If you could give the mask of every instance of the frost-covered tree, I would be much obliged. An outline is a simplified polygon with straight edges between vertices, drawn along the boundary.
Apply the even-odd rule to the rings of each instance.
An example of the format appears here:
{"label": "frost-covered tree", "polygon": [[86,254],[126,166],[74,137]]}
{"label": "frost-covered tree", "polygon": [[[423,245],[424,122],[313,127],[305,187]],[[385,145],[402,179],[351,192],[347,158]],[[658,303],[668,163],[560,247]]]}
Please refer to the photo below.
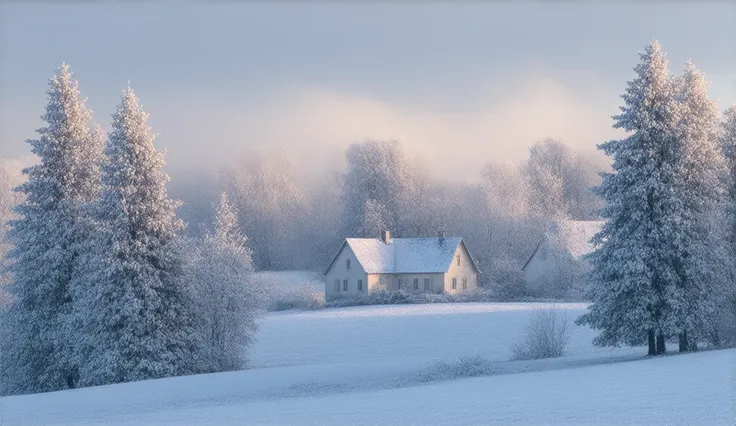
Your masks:
{"label": "frost-covered tree", "polygon": [[247,238],[239,232],[237,215],[224,192],[217,206],[214,232],[206,235],[195,253],[191,266],[192,285],[196,295],[198,319],[197,324],[202,346],[201,360],[203,370],[210,372],[236,370],[246,367],[248,348],[254,340],[257,329],[256,318],[262,307],[264,300],[263,293],[254,283],[252,277],[253,270],[250,250],[245,246]]}
{"label": "frost-covered tree", "polygon": [[718,281],[719,287],[716,293],[717,298],[718,316],[716,323],[717,328],[714,337],[714,342],[717,346],[726,347],[736,347],[736,284],[736,268],[733,264],[733,260],[736,256],[736,105],[732,105],[724,111],[719,143],[725,160],[726,171],[725,176],[725,202],[722,210],[723,238],[725,242],[725,251],[730,259],[729,267]]}
{"label": "frost-covered tree", "polygon": [[99,189],[99,170],[101,143],[98,132],[89,128],[90,112],[86,108],[68,66],[64,63],[51,79],[47,93],[48,101],[43,119],[46,125],[38,130],[39,138],[27,141],[41,162],[23,170],[28,179],[17,189],[25,198],[16,210],[18,218],[10,222],[9,238],[14,247],[9,253],[10,271],[14,278],[10,290],[12,302],[3,320],[3,347],[0,358],[3,393],[14,393],[50,391],[74,387],[77,379],[77,367],[73,356],[76,337],[67,324],[73,305],[70,283],[77,272],[80,243],[85,238],[79,225],[85,213],[85,205],[96,197]]}
{"label": "frost-covered tree", "polygon": [[600,199],[593,193],[592,188],[600,183],[599,173],[605,169],[596,158],[575,152],[561,141],[553,139],[546,139],[532,146],[529,151],[529,157],[523,168],[525,178],[527,182],[527,191],[529,202],[534,208],[537,213],[550,219],[568,217],[573,219],[586,220],[596,218],[601,205]]}
{"label": "frost-covered tree", "polygon": [[362,223],[358,231],[357,236],[372,238],[376,238],[380,236],[383,231],[388,231],[387,220],[388,213],[385,207],[376,200],[370,199],[366,201],[365,210]]}
{"label": "frost-covered tree", "polygon": [[343,200],[345,207],[345,235],[355,235],[363,224],[369,200],[373,200],[383,206],[388,214],[383,219],[387,228],[397,235],[401,235],[406,221],[402,219],[402,215],[416,185],[414,168],[407,156],[401,143],[395,140],[387,141],[368,140],[361,143],[351,145],[346,152],[348,167],[343,188]]}
{"label": "frost-covered tree", "polygon": [[103,168],[103,191],[96,207],[98,234],[86,270],[86,285],[81,284],[75,287],[84,290],[82,326],[85,338],[79,355],[86,360],[80,372],[80,382],[86,386],[188,374],[197,371],[195,356],[197,345],[191,296],[185,284],[182,254],[178,248],[178,236],[184,225],[175,215],[178,203],[168,198],[165,184],[168,178],[161,170],[164,163],[163,154],[155,149],[145,113],[133,91],[128,89],[123,92],[121,102],[112,117],[112,129],[105,148],[107,160]]}
{"label": "frost-covered tree", "polygon": [[691,63],[687,62],[683,76],[677,79],[680,106],[679,139],[681,154],[679,177],[681,181],[680,196],[682,203],[678,228],[680,247],[674,257],[680,269],[681,278],[674,292],[666,295],[673,310],[664,314],[675,320],[680,342],[680,351],[687,351],[695,347],[698,342],[711,335],[716,311],[714,293],[717,288],[714,283],[722,276],[725,263],[719,243],[721,237],[713,228],[713,216],[719,207],[723,191],[722,178],[724,171],[724,162],[718,145],[719,123],[716,103],[708,98],[706,77]]}
{"label": "frost-covered tree", "polygon": [[529,151],[529,158],[525,165],[524,170],[528,183],[530,202],[539,213],[549,218],[561,218],[567,214],[564,195],[565,187],[565,176],[572,160],[572,155],[568,147],[558,140],[548,139],[531,147]]}
{"label": "frost-covered tree", "polygon": [[26,179],[22,171],[26,163],[31,164],[27,161],[18,159],[14,160],[4,159],[0,159],[0,309],[6,306],[10,303],[10,296],[7,286],[11,283],[10,265],[6,256],[12,246],[6,236],[9,229],[9,224],[11,220],[16,218],[15,209],[23,200],[23,194],[14,190]]}
{"label": "frost-covered tree", "polygon": [[680,277],[677,262],[681,242],[678,223],[683,205],[678,193],[681,153],[677,136],[679,115],[674,83],[669,73],[667,61],[659,43],[654,41],[640,54],[641,62],[634,68],[636,75],[622,96],[624,103],[614,125],[631,133],[625,139],[606,142],[598,147],[613,159],[612,173],[605,173],[597,192],[606,203],[601,215],[608,220],[593,240],[599,247],[591,256],[591,292],[592,304],[589,312],[578,319],[578,324],[586,324],[601,331],[594,344],[605,346],[649,344],[649,354],[664,353],[665,338],[676,333],[676,324],[665,315],[673,310],[667,297],[676,291]]}
{"label": "frost-covered tree", "polygon": [[736,250],[736,105],[732,105],[724,112],[720,139],[719,143],[724,157],[727,176],[726,179],[726,193],[729,212],[732,219],[728,232],[728,239],[731,246]]}
{"label": "frost-covered tree", "polygon": [[221,177],[221,184],[239,211],[239,223],[242,229],[248,229],[250,246],[253,251],[254,266],[259,270],[278,270],[287,269],[296,257],[301,256],[302,251],[297,243],[301,225],[306,212],[310,210],[309,201],[304,183],[293,161],[284,150],[274,152],[252,152],[225,170]]}

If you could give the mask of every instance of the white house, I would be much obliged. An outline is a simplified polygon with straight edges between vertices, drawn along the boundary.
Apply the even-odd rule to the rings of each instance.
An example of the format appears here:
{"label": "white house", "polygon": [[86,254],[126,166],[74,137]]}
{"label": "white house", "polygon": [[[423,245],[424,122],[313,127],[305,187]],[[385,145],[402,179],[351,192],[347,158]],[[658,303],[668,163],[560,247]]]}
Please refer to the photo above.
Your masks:
{"label": "white house", "polygon": [[585,276],[589,266],[583,257],[595,250],[591,240],[595,234],[599,232],[604,222],[600,221],[578,221],[566,220],[559,222],[541,237],[536,247],[522,269],[527,290],[531,295],[559,295],[570,289],[580,291],[585,285]]}
{"label": "white house", "polygon": [[375,289],[384,287],[390,291],[403,290],[411,292],[453,293],[476,288],[478,269],[470,253],[460,237],[446,238],[440,234],[438,238],[391,238],[390,232],[384,232],[381,238],[347,238],[343,243],[324,273],[326,296],[338,294],[351,295],[366,294]]}

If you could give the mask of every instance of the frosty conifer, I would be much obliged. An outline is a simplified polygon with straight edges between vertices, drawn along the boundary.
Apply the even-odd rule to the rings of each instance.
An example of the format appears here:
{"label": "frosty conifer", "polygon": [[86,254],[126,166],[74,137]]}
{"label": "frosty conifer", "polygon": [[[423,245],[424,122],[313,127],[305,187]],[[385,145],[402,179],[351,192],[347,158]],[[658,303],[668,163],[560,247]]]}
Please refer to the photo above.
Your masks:
{"label": "frosty conifer", "polygon": [[663,352],[665,338],[671,330],[664,315],[670,308],[665,295],[675,288],[679,276],[672,262],[672,255],[679,242],[674,231],[678,219],[677,212],[683,207],[677,196],[679,147],[677,138],[678,108],[666,58],[658,42],[652,42],[640,56],[642,61],[635,67],[636,78],[629,82],[620,115],[615,116],[615,126],[632,133],[625,139],[606,142],[598,147],[613,159],[612,173],[605,173],[597,192],[606,203],[601,215],[607,220],[600,233],[593,240],[599,247],[592,255],[591,293],[592,301],[590,312],[578,319],[578,323],[587,324],[602,332],[593,342],[599,345],[634,345],[649,344],[650,354]]}
{"label": "frosty conifer", "polygon": [[164,165],[163,154],[155,149],[145,113],[132,89],[123,92],[121,103],[113,115],[112,129],[106,147],[107,162],[103,168],[103,191],[96,209],[98,226],[100,230],[86,279],[88,283],[83,327],[86,338],[82,355],[87,360],[81,373],[81,381],[85,386],[187,374],[195,371],[193,355],[196,351],[191,301],[183,280],[183,265],[177,242],[183,224],[174,214],[178,204],[168,198],[165,185],[168,178],[160,169]]}
{"label": "frosty conifer", "polygon": [[728,202],[728,208],[732,219],[730,228],[728,231],[728,237],[731,247],[736,251],[736,105],[732,105],[723,113],[723,120],[720,138],[720,145],[725,161],[727,175],[726,182],[726,190]]}
{"label": "frosty conifer", "polygon": [[679,193],[682,203],[678,228],[680,247],[673,257],[681,272],[681,278],[675,290],[665,296],[672,311],[664,313],[671,318],[680,341],[680,351],[687,351],[708,334],[715,315],[713,285],[718,279],[723,261],[718,243],[719,239],[711,226],[723,192],[722,183],[724,164],[718,145],[719,124],[716,103],[708,98],[706,77],[689,61],[682,77],[678,79],[679,89],[678,97],[681,105],[679,129],[678,133],[681,152],[680,174],[681,186]]}
{"label": "frosty conifer", "polygon": [[99,189],[99,169],[101,142],[98,133],[89,129],[90,112],[86,108],[68,66],[64,63],[51,79],[47,93],[48,101],[43,119],[47,125],[38,130],[39,139],[28,141],[32,150],[40,159],[40,163],[23,170],[29,179],[17,189],[26,197],[16,210],[19,217],[10,223],[9,239],[15,245],[9,254],[14,281],[10,288],[13,301],[4,319],[4,346],[1,359],[3,392],[10,393],[50,391],[74,387],[77,379],[77,367],[73,361],[75,337],[67,325],[73,302],[69,284],[77,272],[79,244],[85,237],[79,225],[85,210],[84,205],[96,197]]}

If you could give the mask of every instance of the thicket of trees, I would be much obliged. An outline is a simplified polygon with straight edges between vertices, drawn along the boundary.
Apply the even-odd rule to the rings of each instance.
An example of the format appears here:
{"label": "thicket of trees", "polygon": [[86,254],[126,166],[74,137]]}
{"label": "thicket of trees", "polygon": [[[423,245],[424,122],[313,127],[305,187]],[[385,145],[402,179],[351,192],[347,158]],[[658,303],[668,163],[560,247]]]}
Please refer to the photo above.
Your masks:
{"label": "thicket of trees", "polygon": [[594,342],[600,345],[648,345],[650,355],[665,353],[667,340],[677,339],[680,351],[695,350],[700,343],[722,345],[726,339],[732,339],[727,329],[719,327],[719,317],[733,311],[728,309],[728,300],[733,303],[733,239],[734,207],[733,189],[732,110],[727,111],[725,124],[720,124],[717,107],[707,94],[707,83],[702,73],[688,61],[682,76],[672,76],[660,44],[653,41],[641,55],[641,62],[634,68],[636,75],[623,95],[624,104],[614,126],[628,131],[628,138],[603,143],[599,147],[613,159],[612,172],[605,174],[597,192],[606,204],[601,213],[607,222],[595,239],[599,247],[592,255],[591,293],[592,307],[577,321],[602,331]]}
{"label": "thicket of trees", "polygon": [[[245,366],[247,347],[252,341],[255,328],[254,317],[260,309],[260,297],[249,277],[252,271],[250,252],[243,246],[244,238],[238,233],[232,212],[224,199],[218,209],[216,231],[202,239],[185,239],[183,222],[175,215],[179,203],[169,198],[165,187],[168,177],[160,170],[164,164],[163,155],[155,149],[145,113],[131,89],[124,91],[105,144],[98,129],[90,124],[90,114],[67,65],[62,65],[49,83],[47,107],[38,139],[28,141],[40,162],[23,170],[27,179],[18,187],[17,205],[9,222],[8,242],[12,245],[6,256],[9,304],[0,314],[0,394],[39,392],[203,372],[228,370]],[[3,194],[3,207],[9,200]]]}
{"label": "thicket of trees", "polygon": [[543,233],[556,220],[563,218],[584,220],[595,219],[602,202],[589,190],[600,182],[599,173],[607,168],[599,157],[578,153],[559,140],[545,139],[533,145],[528,160],[518,164],[490,163],[481,169],[476,183],[461,183],[439,179],[398,140],[368,140],[351,145],[346,152],[346,170],[327,173],[318,181],[306,179],[286,152],[251,151],[207,179],[197,181],[195,189],[187,183],[175,187],[175,191],[187,200],[181,210],[182,217],[187,218],[191,235],[200,235],[202,231],[198,224],[211,222],[211,215],[206,206],[213,202],[210,195],[225,191],[238,209],[241,228],[247,230],[256,270],[283,270],[304,269],[322,272],[344,237],[354,236],[373,237],[388,229],[396,236],[434,237],[439,231],[463,237],[480,264],[482,282],[516,294],[523,291],[520,269]]}

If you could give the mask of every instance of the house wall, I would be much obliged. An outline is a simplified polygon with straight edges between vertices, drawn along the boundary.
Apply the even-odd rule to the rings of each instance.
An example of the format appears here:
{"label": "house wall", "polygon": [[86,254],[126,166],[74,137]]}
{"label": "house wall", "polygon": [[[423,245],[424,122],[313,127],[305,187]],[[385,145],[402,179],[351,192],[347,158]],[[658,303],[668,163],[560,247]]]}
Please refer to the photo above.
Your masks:
{"label": "house wall", "polygon": [[[401,280],[401,290],[408,292],[429,293],[442,293],[443,274],[436,274],[397,274],[393,276],[390,289],[393,290],[399,290],[399,280]],[[424,279],[430,279],[430,286],[429,290],[424,290]],[[413,280],[418,279],[418,289],[414,291],[413,284]]]}
{"label": "house wall", "polygon": [[382,285],[386,285],[387,288],[389,288],[392,279],[392,275],[384,274],[369,274],[367,279],[369,284],[368,285],[368,291],[370,292],[374,291]]}
{"label": "house wall", "polygon": [[[462,284],[463,278],[467,278],[467,287],[466,291],[474,289],[477,287],[477,275],[473,267],[469,252],[467,250],[464,244],[459,244],[453,256],[453,259],[450,266],[444,276],[443,291],[449,293],[455,293],[463,291]],[[452,287],[452,278],[457,278],[457,288],[453,290]],[[459,255],[460,260],[459,265],[457,259]]]}
{"label": "house wall", "polygon": [[[346,244],[325,276],[325,296],[338,294],[345,295],[352,295],[367,294],[369,284],[368,276],[356,258],[350,247]],[[358,291],[358,280],[363,280],[363,288],[362,292]],[[343,291],[343,281],[348,280],[348,291]],[[335,287],[335,280],[340,280],[340,289],[338,292]],[[346,263],[346,259],[350,259],[350,270],[347,269]]]}

